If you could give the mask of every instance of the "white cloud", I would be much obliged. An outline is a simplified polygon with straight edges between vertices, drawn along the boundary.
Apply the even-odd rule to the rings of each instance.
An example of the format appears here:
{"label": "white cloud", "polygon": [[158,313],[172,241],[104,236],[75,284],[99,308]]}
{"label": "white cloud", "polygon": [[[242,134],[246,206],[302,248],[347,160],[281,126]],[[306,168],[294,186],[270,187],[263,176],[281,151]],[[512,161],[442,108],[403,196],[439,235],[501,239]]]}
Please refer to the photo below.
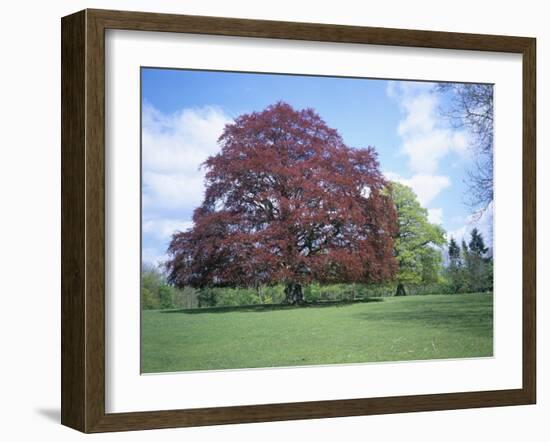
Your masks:
{"label": "white cloud", "polygon": [[404,94],[409,94],[415,92],[430,92],[432,88],[432,83],[426,82],[404,81],[389,81],[387,85],[386,94],[391,98],[397,98]]}
{"label": "white cloud", "polygon": [[177,231],[184,231],[194,226],[192,221],[183,221],[175,219],[164,219],[158,218],[144,221],[142,225],[142,232],[150,239],[154,239],[153,245],[142,249],[142,262],[150,263],[156,265],[164,263],[169,259],[166,253],[171,237]]}
{"label": "white cloud", "polygon": [[387,88],[387,94],[397,101],[404,115],[398,127],[398,133],[402,141],[401,150],[408,158],[410,168],[413,174],[432,175],[436,173],[441,159],[452,152],[465,156],[468,149],[468,136],[466,131],[456,130],[444,124],[438,114],[439,102],[439,95],[432,93],[432,85],[428,83],[408,82],[390,82]]}
{"label": "white cloud", "polygon": [[[142,198],[144,219],[142,229],[146,244],[142,251],[142,260],[156,265],[167,260],[166,250],[173,232],[190,229],[193,224],[189,218],[191,211],[201,203],[204,195],[204,170],[200,169],[201,164],[210,156],[220,151],[217,141],[225,125],[232,120],[220,109],[215,107],[189,108],[170,114],[165,114],[148,104],[143,106],[142,145],[142,175],[143,185]],[[176,219],[177,213],[185,213],[181,218]]]}
{"label": "white cloud", "polygon": [[433,209],[428,209],[428,219],[430,223],[441,225],[443,222],[443,210],[440,208],[431,208]]}
{"label": "white cloud", "polygon": [[455,154],[459,158],[463,158],[469,155],[468,144],[469,146],[468,133],[463,129],[458,130],[450,126],[446,120],[439,115],[440,101],[440,94],[434,93],[434,83],[401,81],[388,82],[386,94],[397,102],[402,113],[402,118],[398,125],[397,132],[401,140],[400,152],[408,158],[409,173],[407,177],[391,172],[384,173],[388,179],[402,183],[412,188],[422,206],[428,208],[428,215],[430,222],[443,225],[443,208],[429,206],[446,189],[451,186],[451,180],[449,176],[443,175],[439,171],[441,161],[451,154]]}
{"label": "white cloud", "polygon": [[142,262],[155,265],[160,265],[168,260],[168,255],[161,253],[158,249],[154,248],[142,248]]}
{"label": "white cloud", "polygon": [[210,156],[220,151],[217,141],[225,125],[232,120],[220,109],[215,107],[189,108],[168,115],[161,112],[149,104],[144,104],[143,111],[142,142],[143,186],[143,206],[149,208],[193,208],[200,204],[204,189],[204,172],[199,166]]}
{"label": "white cloud", "polygon": [[200,205],[204,195],[204,172],[198,170],[191,173],[186,173],[183,171],[179,173],[143,171],[143,204],[144,208],[172,208],[181,209],[186,208],[191,209]]}
{"label": "white cloud", "polygon": [[491,202],[487,209],[478,215],[469,215],[464,221],[464,225],[457,229],[447,232],[447,239],[453,238],[460,244],[464,238],[467,243],[470,238],[470,234],[473,229],[477,228],[483,236],[486,246],[492,247],[493,243],[493,206]]}
{"label": "white cloud", "polygon": [[384,174],[386,178],[392,181],[396,181],[407,186],[411,187],[417,196],[420,203],[423,207],[427,207],[442,191],[451,185],[451,181],[449,177],[440,175],[434,175],[418,174],[414,175],[410,178],[404,178],[393,172],[385,172]]}
{"label": "white cloud", "polygon": [[176,231],[184,231],[189,229],[194,226],[192,221],[184,221],[173,219],[151,219],[144,222],[142,226],[143,233],[149,234],[159,240],[168,241]]}

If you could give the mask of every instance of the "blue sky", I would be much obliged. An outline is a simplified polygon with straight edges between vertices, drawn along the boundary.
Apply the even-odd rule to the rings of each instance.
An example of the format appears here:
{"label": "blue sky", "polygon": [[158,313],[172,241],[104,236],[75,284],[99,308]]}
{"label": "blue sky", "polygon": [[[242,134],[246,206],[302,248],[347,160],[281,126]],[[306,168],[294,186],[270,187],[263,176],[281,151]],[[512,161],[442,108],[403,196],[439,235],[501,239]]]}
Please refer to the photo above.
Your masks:
{"label": "blue sky", "polygon": [[347,144],[355,147],[374,146],[378,152],[381,169],[389,179],[400,181],[412,187],[423,206],[429,210],[430,220],[442,225],[448,233],[460,239],[477,224],[482,231],[489,233],[487,218],[472,223],[469,210],[464,203],[466,187],[464,183],[467,171],[472,165],[472,155],[466,130],[452,128],[438,110],[446,104],[447,97],[433,91],[433,83],[328,77],[218,72],[142,68],[142,249],[143,261],[162,262],[172,232],[190,227],[192,211],[202,201],[203,173],[198,167],[207,157],[220,151],[216,141],[224,126],[240,114],[260,110],[278,101],[284,101],[298,109],[313,107],[329,126],[337,129]]}

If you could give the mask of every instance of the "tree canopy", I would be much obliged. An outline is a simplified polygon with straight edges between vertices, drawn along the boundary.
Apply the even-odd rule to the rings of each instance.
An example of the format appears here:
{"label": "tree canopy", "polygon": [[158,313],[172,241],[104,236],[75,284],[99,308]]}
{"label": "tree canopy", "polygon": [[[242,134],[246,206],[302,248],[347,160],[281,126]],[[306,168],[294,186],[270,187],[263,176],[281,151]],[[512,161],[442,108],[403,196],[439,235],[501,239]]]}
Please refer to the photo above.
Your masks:
{"label": "tree canopy", "polygon": [[395,254],[399,269],[396,278],[398,282],[397,293],[401,295],[405,294],[404,286],[408,284],[431,283],[436,282],[438,278],[438,273],[441,266],[441,251],[435,247],[445,245],[445,232],[440,226],[429,222],[428,217],[428,211],[420,205],[415,194],[411,188],[396,182],[391,182],[391,195],[394,202],[398,218],[398,228],[395,238]]}
{"label": "tree canopy", "polygon": [[[289,302],[301,302],[301,284],[312,282],[377,282],[392,279],[397,271],[393,240],[398,231],[396,210],[391,197],[386,190],[388,184],[380,171],[376,153],[373,147],[355,148],[347,146],[337,131],[329,127],[312,109],[296,110],[287,104],[280,102],[261,111],[242,115],[226,126],[219,140],[221,151],[206,160],[206,188],[204,200],[193,214],[194,228],[173,235],[168,251],[170,258],[167,265],[169,281],[178,286],[208,287],[215,286],[248,287],[282,282],[287,283]],[[420,241],[435,240],[435,228],[428,226],[425,238]],[[398,236],[398,248],[403,256],[406,238]]]}
{"label": "tree canopy", "polygon": [[475,164],[468,172],[467,182],[468,186],[467,198],[471,208],[485,210],[493,203],[493,116],[494,112],[493,99],[493,86],[489,84],[451,83],[440,83],[437,89],[442,92],[450,92],[450,102],[444,113],[456,127],[466,128],[470,135],[470,143],[475,153],[474,160]]}
{"label": "tree canopy", "polygon": [[450,281],[451,287],[453,293],[466,292],[483,292],[492,290],[493,286],[493,259],[489,248],[485,246],[485,242],[482,234],[477,228],[473,228],[471,232],[469,241],[463,238],[460,249],[455,240],[451,237],[448,250],[449,256],[449,264],[446,270]]}
{"label": "tree canopy", "polygon": [[467,272],[467,282],[468,290],[476,292],[486,291],[493,288],[493,269],[492,256],[488,255],[489,248],[485,246],[484,240],[482,235],[477,228],[473,228],[470,234],[470,241],[463,246],[464,262],[465,269]]}

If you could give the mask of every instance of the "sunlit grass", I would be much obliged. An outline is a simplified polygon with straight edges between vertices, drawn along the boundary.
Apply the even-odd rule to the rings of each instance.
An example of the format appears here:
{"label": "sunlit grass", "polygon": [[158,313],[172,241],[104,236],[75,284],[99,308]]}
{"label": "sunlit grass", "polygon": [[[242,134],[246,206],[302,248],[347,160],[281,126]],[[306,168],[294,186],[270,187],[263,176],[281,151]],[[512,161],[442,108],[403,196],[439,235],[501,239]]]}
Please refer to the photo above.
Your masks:
{"label": "sunlit grass", "polygon": [[438,295],[382,298],[379,302],[368,302],[325,306],[291,307],[258,306],[221,309],[206,309],[175,311],[142,311],[142,373],[157,372],[330,364],[477,357],[491,356],[493,351],[493,298],[491,294],[467,294],[463,295]]}

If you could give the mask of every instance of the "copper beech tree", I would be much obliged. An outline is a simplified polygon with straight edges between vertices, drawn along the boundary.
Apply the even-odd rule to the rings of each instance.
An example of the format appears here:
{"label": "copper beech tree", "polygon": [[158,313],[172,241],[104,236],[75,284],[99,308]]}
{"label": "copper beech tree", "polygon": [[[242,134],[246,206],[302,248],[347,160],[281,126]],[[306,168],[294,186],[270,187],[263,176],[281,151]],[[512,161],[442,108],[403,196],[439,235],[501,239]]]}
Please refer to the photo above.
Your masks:
{"label": "copper beech tree", "polygon": [[221,151],[203,164],[206,169],[205,197],[202,205],[193,211],[194,228],[173,235],[168,251],[170,257],[167,266],[170,282],[178,286],[206,287],[211,286],[251,287],[281,283],[285,284],[286,303],[303,304],[302,285],[312,282],[378,282],[393,278],[398,268],[393,253],[393,237],[397,230],[396,213],[391,197],[384,189],[388,186],[380,171],[374,148],[351,148],[345,145],[337,131],[328,127],[312,109],[297,111],[285,103],[277,103],[260,112],[242,115],[226,126],[219,140]]}

